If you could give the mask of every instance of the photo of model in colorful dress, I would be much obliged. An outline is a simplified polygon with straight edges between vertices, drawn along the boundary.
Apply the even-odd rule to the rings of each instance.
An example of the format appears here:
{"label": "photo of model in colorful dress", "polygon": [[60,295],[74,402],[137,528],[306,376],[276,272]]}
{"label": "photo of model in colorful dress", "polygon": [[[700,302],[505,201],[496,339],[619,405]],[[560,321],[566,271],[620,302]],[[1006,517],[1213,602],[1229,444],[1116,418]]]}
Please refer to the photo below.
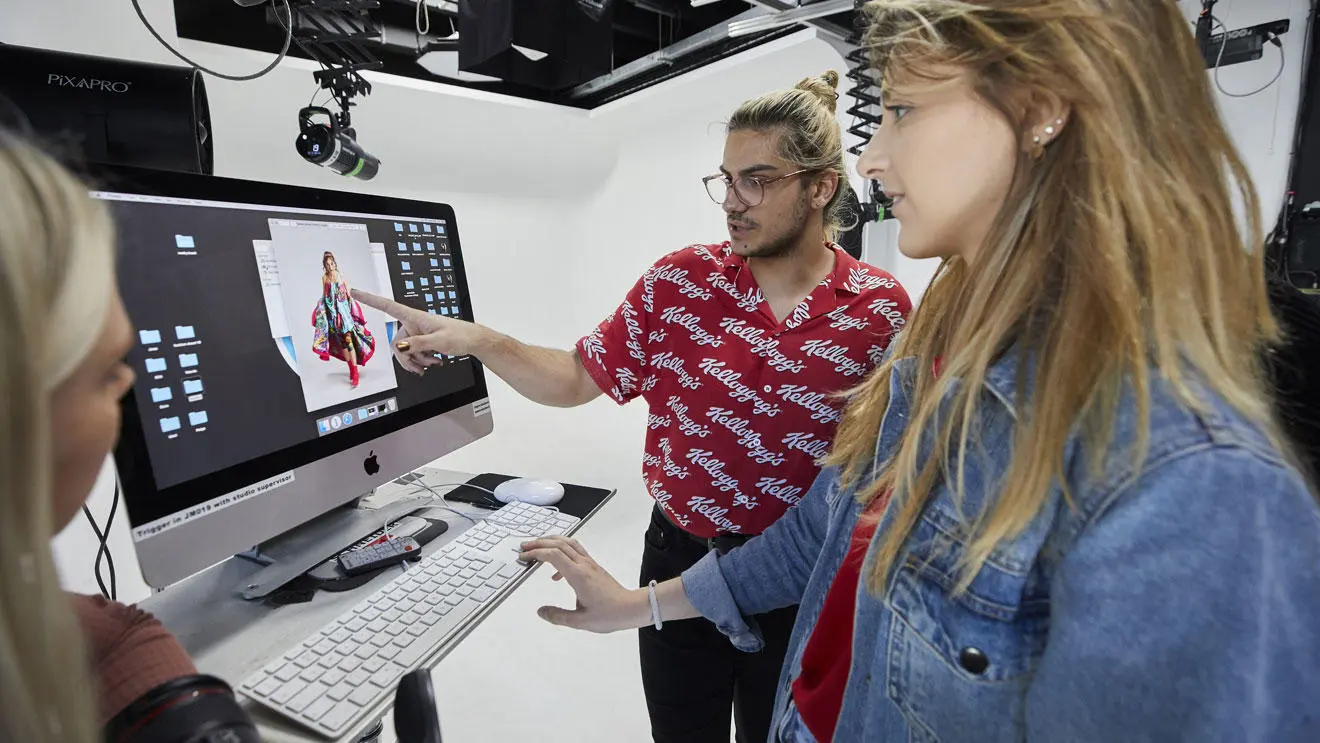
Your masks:
{"label": "photo of model in colorful dress", "polygon": [[324,362],[333,357],[347,363],[351,387],[357,388],[360,381],[359,366],[365,365],[374,353],[375,339],[367,327],[360,303],[352,299],[350,284],[340,271],[333,253],[325,251],[322,258],[322,296],[313,312],[312,323],[315,329],[313,340],[313,350]]}

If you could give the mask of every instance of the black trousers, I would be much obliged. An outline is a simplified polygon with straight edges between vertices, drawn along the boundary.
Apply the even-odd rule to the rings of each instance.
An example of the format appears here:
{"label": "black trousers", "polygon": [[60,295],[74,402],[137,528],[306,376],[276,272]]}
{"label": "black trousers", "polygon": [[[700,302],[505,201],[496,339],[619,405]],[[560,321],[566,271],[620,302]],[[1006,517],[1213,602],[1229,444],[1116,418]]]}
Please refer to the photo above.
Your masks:
{"label": "black trousers", "polygon": [[[734,648],[729,639],[705,618],[664,623],[661,631],[649,626],[639,631],[641,673],[655,743],[730,743],[731,715],[736,724],[738,743],[764,743],[769,737],[777,684],[796,616],[796,606],[755,617],[765,639],[765,647],[758,653],[743,653]],[[657,507],[645,537],[640,580],[642,586],[675,578],[706,555],[707,549],[668,521]]]}

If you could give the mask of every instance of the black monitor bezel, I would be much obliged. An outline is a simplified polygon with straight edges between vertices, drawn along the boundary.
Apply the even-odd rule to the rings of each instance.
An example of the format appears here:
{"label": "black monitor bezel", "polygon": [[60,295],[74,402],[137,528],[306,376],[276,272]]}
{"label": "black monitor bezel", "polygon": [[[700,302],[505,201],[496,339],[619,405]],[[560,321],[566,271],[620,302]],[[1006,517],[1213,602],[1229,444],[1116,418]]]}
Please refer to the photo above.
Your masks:
{"label": "black monitor bezel", "polygon": [[[121,432],[114,454],[131,526],[141,526],[291,470],[311,464],[486,398],[488,393],[483,366],[473,358],[475,383],[467,388],[327,436],[318,438],[159,490],[151,466],[135,391],[130,391],[121,402]],[[447,204],[220,177],[122,167],[97,169],[90,188],[96,191],[302,209],[312,209],[393,217],[404,216],[445,222],[459,291],[462,319],[474,319],[458,227],[453,208]]]}

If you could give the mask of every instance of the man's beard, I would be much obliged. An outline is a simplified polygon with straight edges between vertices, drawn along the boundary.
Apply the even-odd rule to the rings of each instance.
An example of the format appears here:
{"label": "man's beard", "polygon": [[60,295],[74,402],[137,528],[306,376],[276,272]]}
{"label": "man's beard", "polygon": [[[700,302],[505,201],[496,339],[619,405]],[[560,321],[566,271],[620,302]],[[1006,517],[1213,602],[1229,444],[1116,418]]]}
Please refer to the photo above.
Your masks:
{"label": "man's beard", "polygon": [[765,243],[751,250],[745,257],[762,259],[781,258],[790,254],[798,249],[801,237],[804,233],[807,224],[808,200],[808,193],[803,193],[801,198],[794,207],[793,219],[785,232],[771,238]]}

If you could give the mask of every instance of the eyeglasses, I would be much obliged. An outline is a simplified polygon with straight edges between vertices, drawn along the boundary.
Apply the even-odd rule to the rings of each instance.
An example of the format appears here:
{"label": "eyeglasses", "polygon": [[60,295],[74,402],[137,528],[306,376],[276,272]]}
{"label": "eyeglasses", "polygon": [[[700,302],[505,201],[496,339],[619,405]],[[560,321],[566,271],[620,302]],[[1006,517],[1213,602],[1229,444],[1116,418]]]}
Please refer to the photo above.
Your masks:
{"label": "eyeglasses", "polygon": [[816,172],[812,169],[804,169],[771,178],[766,178],[754,175],[743,175],[734,180],[728,175],[723,173],[707,176],[701,180],[710,198],[718,204],[724,204],[731,188],[737,200],[749,208],[759,205],[764,199],[766,186],[789,178],[807,173]]}

